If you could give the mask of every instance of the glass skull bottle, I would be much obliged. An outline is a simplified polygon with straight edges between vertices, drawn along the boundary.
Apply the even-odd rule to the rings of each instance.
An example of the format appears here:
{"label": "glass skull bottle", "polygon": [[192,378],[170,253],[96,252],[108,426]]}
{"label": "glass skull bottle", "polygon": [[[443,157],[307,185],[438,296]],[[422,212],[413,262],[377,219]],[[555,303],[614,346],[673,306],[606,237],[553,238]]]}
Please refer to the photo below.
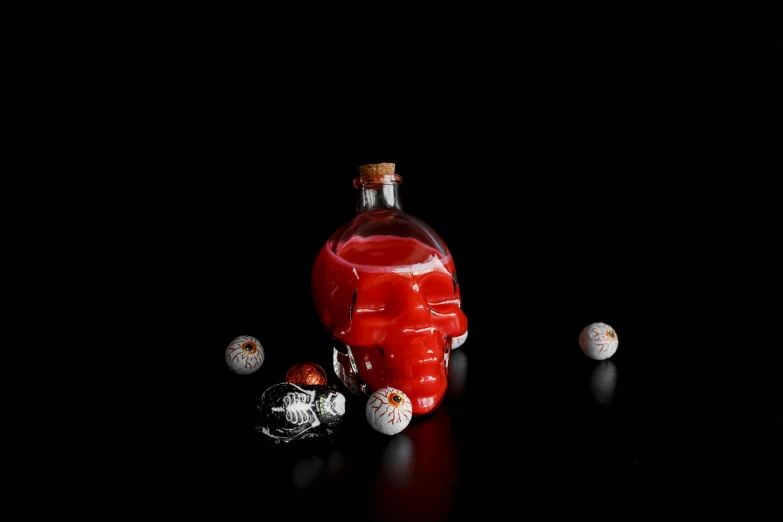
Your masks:
{"label": "glass skull bottle", "polygon": [[319,320],[333,341],[333,369],[343,384],[354,394],[369,396],[373,391],[387,386],[399,389],[409,396],[415,416],[430,413],[441,404],[447,389],[450,352],[466,341],[468,322],[463,311],[455,263],[446,245],[434,230],[421,220],[403,211],[400,196],[401,176],[395,172],[395,163],[362,165],[353,183],[357,193],[356,214],[352,220],[338,228],[327,240],[318,253],[311,272],[312,297]]}

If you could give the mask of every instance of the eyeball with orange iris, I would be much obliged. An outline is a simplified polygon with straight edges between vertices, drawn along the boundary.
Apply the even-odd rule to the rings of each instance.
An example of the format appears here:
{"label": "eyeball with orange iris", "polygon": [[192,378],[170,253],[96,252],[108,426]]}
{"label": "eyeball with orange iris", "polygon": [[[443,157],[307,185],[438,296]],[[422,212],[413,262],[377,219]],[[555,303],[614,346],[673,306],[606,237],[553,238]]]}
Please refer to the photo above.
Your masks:
{"label": "eyeball with orange iris", "polygon": [[405,429],[411,421],[412,415],[412,405],[407,395],[400,390],[392,387],[385,387],[372,392],[366,404],[366,417],[369,423],[376,431],[388,435],[394,435]]}
{"label": "eyeball with orange iris", "polygon": [[609,358],[616,352],[619,341],[616,331],[610,326],[601,322],[596,322],[585,327],[582,331],[579,338],[579,344],[581,349],[586,356],[595,360],[603,360]]}
{"label": "eyeball with orange iris", "polygon": [[264,361],[265,357],[265,353],[264,349],[258,340],[252,336],[242,335],[235,338],[227,347],[225,353],[225,357],[228,367],[237,374],[244,375],[252,374],[260,368]]}

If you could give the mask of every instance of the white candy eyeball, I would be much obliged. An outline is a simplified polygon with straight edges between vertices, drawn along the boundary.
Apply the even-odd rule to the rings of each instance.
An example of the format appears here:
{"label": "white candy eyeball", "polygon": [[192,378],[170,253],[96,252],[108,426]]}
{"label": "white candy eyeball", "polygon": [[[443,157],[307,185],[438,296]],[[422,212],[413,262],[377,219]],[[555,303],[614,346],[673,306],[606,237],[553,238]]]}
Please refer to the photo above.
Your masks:
{"label": "white candy eyeball", "polygon": [[259,369],[263,363],[265,358],[265,354],[264,349],[255,337],[243,335],[235,338],[227,348],[225,352],[225,357],[228,367],[237,374],[246,375],[253,373]]}
{"label": "white candy eyeball", "polygon": [[601,322],[596,322],[585,327],[582,331],[579,338],[579,344],[581,349],[587,357],[596,360],[603,360],[609,358],[616,352],[619,341],[616,331],[610,326]]}
{"label": "white candy eyeball", "polygon": [[366,404],[366,417],[369,423],[376,431],[388,435],[394,435],[405,429],[411,421],[412,415],[412,405],[407,395],[400,390],[392,387],[384,387],[372,393]]}

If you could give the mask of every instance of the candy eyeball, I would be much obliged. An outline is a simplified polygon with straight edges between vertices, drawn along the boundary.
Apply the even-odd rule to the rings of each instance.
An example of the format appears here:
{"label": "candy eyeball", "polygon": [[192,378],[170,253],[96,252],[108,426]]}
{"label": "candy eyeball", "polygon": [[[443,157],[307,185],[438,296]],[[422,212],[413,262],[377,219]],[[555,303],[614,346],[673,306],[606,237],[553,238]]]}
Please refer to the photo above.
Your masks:
{"label": "candy eyeball", "polygon": [[295,364],[287,372],[285,381],[291,383],[301,385],[327,385],[327,375],[325,370],[319,365],[313,362],[308,361]]}
{"label": "candy eyeball", "polygon": [[579,338],[579,345],[584,354],[591,359],[596,360],[603,360],[609,358],[616,352],[619,341],[616,331],[610,326],[601,322],[596,322],[585,327],[582,331]]}
{"label": "candy eyeball", "polygon": [[412,415],[412,405],[407,395],[400,390],[392,387],[384,387],[372,393],[366,404],[366,417],[368,422],[376,431],[388,435],[394,435],[405,429],[411,421]]}
{"label": "candy eyeball", "polygon": [[264,361],[265,357],[265,353],[264,349],[256,338],[247,335],[243,335],[235,338],[226,349],[225,353],[225,357],[228,367],[237,374],[244,375],[252,374],[260,368]]}

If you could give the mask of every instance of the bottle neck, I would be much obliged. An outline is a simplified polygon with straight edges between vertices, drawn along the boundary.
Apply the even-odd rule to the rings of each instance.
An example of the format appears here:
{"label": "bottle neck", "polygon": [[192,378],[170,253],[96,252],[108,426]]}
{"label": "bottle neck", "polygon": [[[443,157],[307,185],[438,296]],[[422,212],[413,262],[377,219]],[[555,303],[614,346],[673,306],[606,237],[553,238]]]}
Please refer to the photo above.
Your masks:
{"label": "bottle neck", "polygon": [[355,184],[358,191],[358,195],[356,207],[356,214],[359,214],[372,211],[387,210],[395,210],[402,211],[402,207],[400,197],[400,190],[401,177],[397,176],[389,176],[382,180],[366,180],[358,178]]}

